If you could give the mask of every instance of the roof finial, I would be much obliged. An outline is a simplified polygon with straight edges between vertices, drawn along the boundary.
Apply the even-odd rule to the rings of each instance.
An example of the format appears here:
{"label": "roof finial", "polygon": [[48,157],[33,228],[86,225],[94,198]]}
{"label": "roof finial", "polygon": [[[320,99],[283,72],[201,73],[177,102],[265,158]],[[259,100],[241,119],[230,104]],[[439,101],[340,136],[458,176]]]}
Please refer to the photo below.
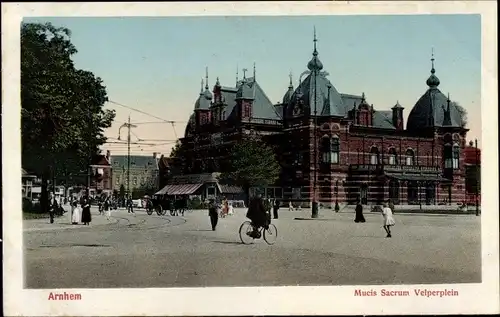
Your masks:
{"label": "roof finial", "polygon": [[254,61],[253,68],[253,78],[255,82],[256,76],[256,64]]}
{"label": "roof finial", "polygon": [[204,82],[202,77],[201,82],[201,87],[200,94],[203,93]]}
{"label": "roof finial", "polygon": [[363,91],[362,96],[362,100],[364,103],[365,99],[365,94]]}
{"label": "roof finial", "polygon": [[318,54],[316,46],[317,39],[316,34],[316,29],[314,25],[314,40],[313,38],[314,46],[314,50],[313,55],[315,56],[319,55]]}
{"label": "roof finial", "polygon": [[239,71],[238,66],[237,64],[236,75],[236,85],[238,85],[239,77]]}
{"label": "roof finial", "polygon": [[431,58],[431,65],[432,63],[431,73],[433,74],[435,73],[434,62],[435,61],[434,56],[434,50],[432,47]]}
{"label": "roof finial", "polygon": [[245,68],[242,69],[243,73],[243,79],[246,79],[246,72],[249,70]]}
{"label": "roof finial", "polygon": [[206,77],[205,85],[205,89],[209,90],[207,89],[209,89],[208,80],[208,65],[206,68],[206,74],[205,79]]}
{"label": "roof finial", "polygon": [[290,71],[289,76],[290,81],[289,82],[289,88],[293,88],[292,77],[292,71]]}

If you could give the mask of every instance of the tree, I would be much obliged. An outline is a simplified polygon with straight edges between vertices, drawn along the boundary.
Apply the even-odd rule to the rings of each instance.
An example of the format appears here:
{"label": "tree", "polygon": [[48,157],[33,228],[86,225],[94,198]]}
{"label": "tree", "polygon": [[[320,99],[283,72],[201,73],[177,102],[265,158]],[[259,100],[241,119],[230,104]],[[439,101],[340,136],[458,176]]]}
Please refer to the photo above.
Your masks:
{"label": "tree", "polygon": [[223,183],[235,184],[242,187],[248,196],[250,187],[264,187],[275,183],[279,178],[281,168],[276,159],[273,149],[260,139],[246,139],[235,145],[230,153],[229,168],[227,172],[221,173],[219,180]]}
{"label": "tree", "polygon": [[110,127],[115,115],[114,111],[102,109],[107,99],[107,94],[101,79],[95,77],[93,73],[75,68],[72,57],[77,51],[70,38],[72,32],[65,28],[58,28],[49,23],[23,23],[21,29],[21,107],[22,163],[25,168],[41,176],[42,182],[42,209],[47,212],[47,186],[49,178],[63,177],[72,180],[73,184],[86,178],[91,157],[99,152],[99,146],[105,143],[104,129]]}
{"label": "tree", "polygon": [[182,150],[182,144],[180,140],[177,140],[175,144],[172,148],[169,157],[172,158],[178,158],[180,153]]}
{"label": "tree", "polygon": [[465,108],[464,108],[457,102],[451,102],[451,105],[455,106],[455,107],[459,113],[461,120],[461,127],[466,127],[466,126],[468,122],[467,112]]}

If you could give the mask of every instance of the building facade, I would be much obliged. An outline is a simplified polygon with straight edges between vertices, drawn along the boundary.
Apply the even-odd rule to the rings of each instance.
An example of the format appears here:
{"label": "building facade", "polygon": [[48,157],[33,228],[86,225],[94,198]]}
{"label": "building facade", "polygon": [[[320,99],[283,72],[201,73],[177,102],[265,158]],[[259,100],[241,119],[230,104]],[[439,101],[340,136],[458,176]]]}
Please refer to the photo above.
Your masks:
{"label": "building facade", "polygon": [[396,99],[390,111],[377,110],[364,94],[356,95],[340,93],[330,81],[318,54],[315,38],[312,57],[307,64],[307,70],[302,73],[297,87],[292,86],[292,77],[281,103],[273,104],[257,81],[254,68],[253,77],[247,78],[244,72],[242,80],[237,79],[234,87],[221,86],[218,77],[213,89],[209,90],[207,73],[204,89],[203,84],[183,138],[182,168],[185,174],[220,172],[227,169],[231,146],[245,137],[260,137],[272,145],[282,168],[281,178],[271,191],[275,197],[293,201],[310,202],[315,198],[324,206],[332,206],[337,203],[355,204],[359,199],[363,204],[379,204],[390,199],[397,204],[443,204],[462,203],[465,198],[465,174],[464,153],[467,131],[460,112],[455,103],[439,89],[440,84],[432,58],[430,75],[426,82],[427,88],[418,99],[411,110],[405,128],[404,115],[405,108]]}
{"label": "building facade", "polygon": [[110,153],[111,152],[107,151],[106,155],[97,155],[92,158],[91,171],[92,174],[90,186],[90,192],[91,196],[104,193],[108,195],[112,193],[113,188],[112,175],[112,167],[110,161]]}
{"label": "building facade", "polygon": [[[130,155],[130,171],[128,174],[128,164],[129,160],[127,155],[118,155],[110,156],[110,158],[112,169],[112,178],[113,190],[119,191],[122,184],[126,192],[129,187],[131,193],[134,189],[145,188],[152,188],[157,189],[159,186],[159,168],[158,164],[159,160],[158,154],[154,152],[152,156],[144,156]],[[130,183],[128,187],[128,179],[130,179]]]}

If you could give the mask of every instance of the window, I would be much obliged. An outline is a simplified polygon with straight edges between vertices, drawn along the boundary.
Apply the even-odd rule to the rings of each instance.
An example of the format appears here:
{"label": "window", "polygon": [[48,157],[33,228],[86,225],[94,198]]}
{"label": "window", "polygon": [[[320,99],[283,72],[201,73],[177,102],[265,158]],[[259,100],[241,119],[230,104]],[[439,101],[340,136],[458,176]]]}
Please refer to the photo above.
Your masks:
{"label": "window", "polygon": [[443,152],[444,160],[445,169],[449,169],[453,168],[453,153],[452,146],[449,144],[448,144],[444,146],[444,154]]}
{"label": "window", "polygon": [[453,162],[452,160],[453,169],[459,169],[459,163],[460,153],[460,149],[457,143],[453,147]]}
{"label": "window", "polygon": [[390,148],[389,150],[388,157],[388,164],[391,165],[396,165],[397,163],[397,154],[395,149],[394,148]]}
{"label": "window", "polygon": [[408,149],[406,152],[406,165],[410,166],[415,164],[414,159],[414,151],[412,149]]}
{"label": "window", "polygon": [[379,163],[379,152],[377,147],[372,147],[370,151],[370,164],[373,165],[378,165]]}
{"label": "window", "polygon": [[340,151],[340,147],[339,140],[338,136],[334,136],[330,138],[326,136],[324,137],[323,137],[321,141],[322,155],[322,162],[325,163],[339,164]]}

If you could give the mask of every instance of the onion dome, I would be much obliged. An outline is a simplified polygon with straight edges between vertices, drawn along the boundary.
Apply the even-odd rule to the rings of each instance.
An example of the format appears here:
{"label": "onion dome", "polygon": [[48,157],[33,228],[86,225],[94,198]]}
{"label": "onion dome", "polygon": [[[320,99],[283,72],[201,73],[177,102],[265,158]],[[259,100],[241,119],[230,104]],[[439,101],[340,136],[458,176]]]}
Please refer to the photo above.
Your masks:
{"label": "onion dome", "polygon": [[436,88],[439,86],[440,82],[440,81],[436,75],[435,74],[434,61],[434,57],[432,56],[431,60],[432,64],[431,73],[430,77],[427,79],[426,84],[431,88]]}
{"label": "onion dome", "polygon": [[212,95],[211,91],[209,90],[208,79],[208,66],[206,69],[206,73],[205,90],[204,95],[206,99],[211,100],[213,96]]}
{"label": "onion dome", "polygon": [[313,56],[312,58],[307,65],[308,69],[311,71],[319,71],[323,69],[323,65],[321,61],[320,61],[318,57],[318,53],[316,47],[317,38],[316,37],[316,32],[314,28],[314,47]]}

